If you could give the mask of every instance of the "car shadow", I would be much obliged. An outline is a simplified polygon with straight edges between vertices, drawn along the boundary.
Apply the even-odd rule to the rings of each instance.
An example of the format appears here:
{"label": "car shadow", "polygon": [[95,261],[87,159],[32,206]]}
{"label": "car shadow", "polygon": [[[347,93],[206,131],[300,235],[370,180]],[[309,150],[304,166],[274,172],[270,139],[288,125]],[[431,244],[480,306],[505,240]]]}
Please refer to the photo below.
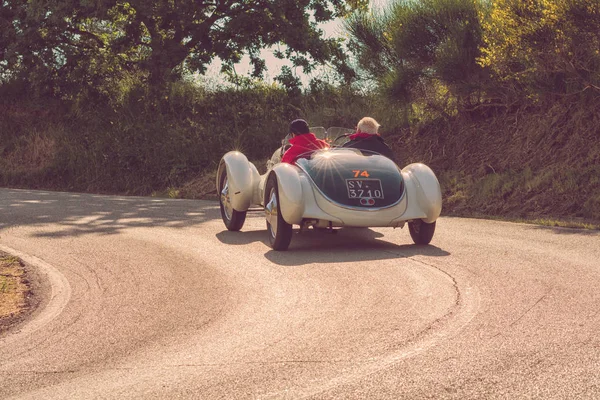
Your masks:
{"label": "car shadow", "polygon": [[600,230],[594,229],[587,229],[575,227],[560,227],[550,226],[536,225],[529,228],[533,230],[538,230],[549,231],[555,234],[560,235],[571,235],[594,236],[600,236]]}
{"label": "car shadow", "polygon": [[[224,230],[216,234],[216,238],[225,244],[232,245],[244,245],[256,242],[263,242],[268,245],[268,233],[266,229],[265,230],[243,231],[232,231]],[[293,246],[295,241],[310,240],[320,241],[326,238],[336,237],[342,230],[335,230],[333,234],[325,230],[310,230],[301,232],[296,228],[293,233],[292,244]],[[353,232],[355,236],[365,239],[372,239],[385,236],[381,233],[367,228],[343,228],[344,233],[349,232]]]}
{"label": "car shadow", "polygon": [[401,233],[391,229],[385,234],[366,228],[343,228],[332,233],[311,230],[302,232],[295,230],[288,251],[275,251],[270,249],[266,230],[233,232],[227,231],[220,232],[216,236],[221,242],[232,245],[244,245],[259,242],[264,243],[266,247],[265,258],[278,265],[287,266],[296,266],[315,263],[319,264],[407,258],[418,255],[437,257],[449,256],[450,253],[433,245],[423,246],[405,243],[397,244],[393,242]]}
{"label": "car shadow", "polygon": [[216,234],[216,238],[220,241],[225,244],[232,245],[245,245],[250,244],[256,242],[262,242],[268,245],[268,234],[266,228],[265,230],[243,231],[231,231],[225,230]]}

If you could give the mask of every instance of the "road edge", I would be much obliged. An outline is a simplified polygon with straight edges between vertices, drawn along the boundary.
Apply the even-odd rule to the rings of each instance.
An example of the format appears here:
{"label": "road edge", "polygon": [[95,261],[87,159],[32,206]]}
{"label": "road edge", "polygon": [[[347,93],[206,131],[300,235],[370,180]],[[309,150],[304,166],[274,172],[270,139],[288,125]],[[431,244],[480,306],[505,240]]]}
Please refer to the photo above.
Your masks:
{"label": "road edge", "polygon": [[37,331],[57,317],[63,310],[69,301],[71,294],[71,288],[69,283],[65,276],[56,268],[38,257],[26,254],[10,247],[0,244],[0,251],[7,253],[22,260],[26,269],[33,278],[34,285],[31,290],[33,291],[37,302],[31,310],[25,313],[20,317],[4,332],[0,336],[0,347],[3,347]]}

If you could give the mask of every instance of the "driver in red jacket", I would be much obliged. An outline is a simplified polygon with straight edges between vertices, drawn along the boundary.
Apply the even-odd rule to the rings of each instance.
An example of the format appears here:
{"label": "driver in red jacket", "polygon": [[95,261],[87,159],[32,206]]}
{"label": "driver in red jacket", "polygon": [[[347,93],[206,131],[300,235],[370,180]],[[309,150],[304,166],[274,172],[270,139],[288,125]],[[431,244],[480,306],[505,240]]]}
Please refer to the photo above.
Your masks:
{"label": "driver in red jacket", "polygon": [[291,146],[282,157],[281,162],[294,164],[298,158],[308,158],[316,150],[329,148],[329,145],[324,141],[317,138],[314,134],[310,132],[309,127],[306,121],[301,119],[298,119],[291,122],[290,127],[290,132],[293,136],[289,141]]}

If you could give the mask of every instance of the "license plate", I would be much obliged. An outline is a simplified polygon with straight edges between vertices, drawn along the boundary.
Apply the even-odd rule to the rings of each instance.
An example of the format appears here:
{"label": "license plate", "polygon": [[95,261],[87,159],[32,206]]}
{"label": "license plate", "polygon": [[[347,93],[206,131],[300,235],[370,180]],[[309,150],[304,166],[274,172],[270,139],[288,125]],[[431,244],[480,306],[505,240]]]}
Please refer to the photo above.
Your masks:
{"label": "license plate", "polygon": [[383,199],[384,196],[381,185],[381,181],[378,179],[346,179],[346,183],[348,191],[348,197],[362,199],[362,198]]}

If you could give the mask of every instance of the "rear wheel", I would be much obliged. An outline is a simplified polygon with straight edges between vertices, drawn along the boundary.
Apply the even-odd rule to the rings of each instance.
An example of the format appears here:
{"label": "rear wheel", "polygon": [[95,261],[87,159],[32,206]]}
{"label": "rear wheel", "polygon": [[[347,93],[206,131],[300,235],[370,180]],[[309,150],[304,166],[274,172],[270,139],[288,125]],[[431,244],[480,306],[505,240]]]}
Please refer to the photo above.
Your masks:
{"label": "rear wheel", "polygon": [[218,189],[220,196],[220,210],[223,221],[227,229],[231,231],[239,231],[242,227],[245,221],[246,215],[246,211],[242,212],[234,210],[231,201],[231,196],[229,188],[226,167],[224,166],[221,170]]}
{"label": "rear wheel", "polygon": [[283,218],[281,214],[278,187],[276,175],[271,174],[268,179],[265,189],[266,198],[265,199],[265,210],[267,230],[269,234],[270,245],[275,250],[287,250],[291,241],[292,235],[292,225],[287,223]]}
{"label": "rear wheel", "polygon": [[434,234],[435,230],[436,222],[431,223],[427,223],[421,220],[416,220],[408,222],[409,230],[411,236],[415,244],[422,245],[426,245],[430,243]]}

